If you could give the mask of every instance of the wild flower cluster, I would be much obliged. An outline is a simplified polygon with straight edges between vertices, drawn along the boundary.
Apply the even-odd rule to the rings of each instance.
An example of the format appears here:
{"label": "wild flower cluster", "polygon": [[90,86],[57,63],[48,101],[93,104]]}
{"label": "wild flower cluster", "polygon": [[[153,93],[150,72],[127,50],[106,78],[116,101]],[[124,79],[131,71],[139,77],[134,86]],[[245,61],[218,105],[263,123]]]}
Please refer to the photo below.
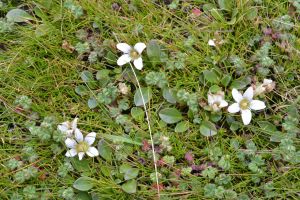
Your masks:
{"label": "wild flower cluster", "polygon": [[67,151],[65,155],[68,157],[73,157],[77,155],[78,155],[80,161],[84,156],[86,154],[91,157],[94,157],[99,155],[99,154],[98,150],[94,147],[91,146],[94,142],[96,138],[96,133],[92,132],[88,134],[84,137],[80,129],[77,128],[77,122],[78,118],[75,118],[72,122],[66,121],[59,125],[58,128],[66,137],[65,141],[66,147],[70,148],[71,149]]}
{"label": "wild flower cluster", "polygon": [[[18,96],[15,101],[16,112],[30,113],[30,120],[25,123],[30,136],[44,143],[52,141],[51,149],[55,156],[66,150],[64,160],[57,169],[58,177],[68,179],[68,172],[83,170],[84,174],[73,183],[73,187],[80,191],[89,191],[100,181],[90,177],[94,172],[89,171],[86,156],[109,163],[114,166],[110,168],[103,164],[99,169],[102,175],[111,178],[116,186],[129,194],[136,193],[139,181],[152,182],[152,187],[158,191],[175,187],[184,190],[203,190],[205,198],[224,199],[250,199],[243,191],[239,194],[233,190],[233,176],[230,172],[236,162],[252,173],[248,174],[253,184],[260,184],[267,174],[269,169],[267,163],[271,156],[274,161],[282,160],[287,163],[300,164],[300,152],[297,148],[296,139],[299,132],[299,113],[295,104],[286,109],[286,115],[274,125],[267,117],[268,113],[272,108],[272,101],[265,97],[275,91],[276,83],[269,76],[272,69],[278,74],[283,68],[277,64],[276,59],[271,52],[275,45],[288,53],[293,53],[291,44],[295,42],[295,36],[288,32],[295,26],[290,16],[284,15],[273,20],[269,27],[264,28],[263,35],[255,36],[249,43],[249,48],[253,48],[253,55],[250,59],[255,73],[262,75],[257,78],[246,74],[249,63],[243,58],[236,55],[229,55],[222,59],[218,54],[219,49],[225,41],[221,38],[209,39],[207,43],[213,55],[207,58],[206,62],[214,66],[221,61],[235,69],[234,74],[239,77],[232,81],[233,76],[224,73],[222,65],[202,71],[199,75],[199,83],[184,88],[178,83],[173,89],[170,84],[177,81],[169,79],[175,73],[179,73],[188,66],[187,53],[182,51],[170,52],[156,40],[151,40],[147,43],[139,42],[132,46],[123,42],[115,43],[111,40],[104,40],[101,45],[96,38],[100,35],[81,29],[75,33],[80,41],[73,46],[67,40],[63,41],[62,48],[70,53],[77,52],[79,60],[94,64],[103,60],[108,63],[109,67],[92,72],[86,69],[80,73],[82,83],[74,88],[77,94],[87,99],[87,105],[91,110],[104,112],[113,119],[117,126],[125,134],[119,135],[91,132],[87,134],[78,128],[78,118],[57,124],[55,117],[47,116],[40,120],[36,113],[31,112],[32,100],[27,96]],[[25,145],[20,156],[9,159],[5,165],[10,171],[17,170],[12,179],[21,184],[37,177],[44,172],[42,168],[32,164],[40,158],[39,153],[29,145]],[[188,151],[178,142],[173,142],[169,129],[176,133],[189,132],[192,125],[209,141],[209,146],[204,148],[203,153],[206,157],[204,161],[194,155],[192,151]],[[25,22],[31,19],[29,14],[16,9],[8,13],[5,20],[0,19],[0,32],[10,32],[15,22]],[[262,150],[246,132],[252,129],[258,129],[263,133],[269,135],[274,147],[271,153]],[[222,143],[208,138],[218,134],[222,136],[228,131],[234,132],[241,128],[248,139],[230,138],[229,149],[221,149]],[[75,1],[69,0],[62,5],[77,18],[81,17],[85,12]],[[37,186],[30,185],[23,188],[26,199],[45,198],[37,192]],[[59,196],[65,199],[76,199],[74,189],[69,186],[59,189]],[[269,199],[277,196],[273,182],[269,182],[263,186],[263,190]],[[219,20],[225,20],[230,10],[225,4],[219,3],[220,13],[215,13],[214,17],[219,16]],[[145,178],[140,167],[153,164],[155,171]],[[184,44],[188,49],[192,48],[195,38],[190,36]],[[154,68],[159,65],[161,69],[148,72],[142,71],[150,65]],[[174,1],[168,5],[170,9],[176,9],[180,1]],[[194,132],[188,140],[201,142]],[[185,150],[178,155],[172,153],[176,148]],[[139,161],[138,165],[128,164],[134,159]],[[15,17],[16,13],[23,14],[22,20]],[[249,125],[253,118],[258,127]],[[151,107],[160,96],[163,100]],[[94,146],[97,136],[101,138],[96,147]],[[200,83],[203,87],[196,90],[194,86]],[[206,185],[200,184],[202,178],[207,180]],[[235,23],[235,15],[227,23]],[[13,199],[21,199],[17,194],[13,194]],[[298,8],[297,1],[292,1],[294,7]],[[180,159],[183,165],[175,166]],[[122,55],[116,57],[118,49]],[[137,151],[134,145],[141,146]],[[192,181],[191,186],[186,180]],[[194,16],[199,12],[194,10]]]}

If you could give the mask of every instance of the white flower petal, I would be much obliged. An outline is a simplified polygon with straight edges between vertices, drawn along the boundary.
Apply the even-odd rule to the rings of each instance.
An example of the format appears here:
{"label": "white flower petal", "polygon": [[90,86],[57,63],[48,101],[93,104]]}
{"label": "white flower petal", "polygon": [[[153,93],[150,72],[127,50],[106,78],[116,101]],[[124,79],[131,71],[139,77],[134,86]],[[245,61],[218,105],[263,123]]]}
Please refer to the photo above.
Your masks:
{"label": "white flower petal", "polygon": [[216,46],[214,40],[216,39],[209,39],[208,44],[210,46]]}
{"label": "white flower petal", "polygon": [[232,95],[234,99],[238,104],[243,98],[242,94],[240,92],[239,93],[237,89],[233,88],[232,93]]}
{"label": "white flower petal", "polygon": [[140,54],[142,54],[143,51],[146,47],[147,46],[143,43],[136,43],[134,47],[135,50]]}
{"label": "white flower petal", "polygon": [[76,118],[72,121],[72,125],[71,125],[73,130],[75,130],[77,127],[78,118]]}
{"label": "white flower petal", "polygon": [[243,97],[248,99],[250,102],[253,98],[254,92],[252,87],[251,86],[244,92]]}
{"label": "white flower petal", "polygon": [[270,79],[264,79],[263,82],[264,85],[267,85],[272,83],[274,81]]}
{"label": "white flower petal", "polygon": [[90,145],[92,145],[93,144],[95,140],[96,134],[95,132],[92,132],[87,135],[86,136],[84,140]]}
{"label": "white flower petal", "polygon": [[75,149],[71,149],[67,151],[65,155],[67,157],[75,157],[73,156],[77,155],[77,153]]}
{"label": "white flower petal", "polygon": [[63,123],[57,126],[58,130],[62,132],[66,132],[68,129],[68,125],[67,127],[66,122]]}
{"label": "white flower petal", "polygon": [[228,112],[232,113],[236,113],[240,111],[240,108],[238,103],[234,103],[228,107]]}
{"label": "white flower petal", "polygon": [[135,67],[139,70],[141,70],[143,67],[143,61],[141,57],[137,58],[139,59],[134,60],[134,62],[133,62]]}
{"label": "white flower petal", "polygon": [[214,96],[215,102],[220,102],[224,99],[221,95],[217,94]]}
{"label": "white flower petal", "polygon": [[244,125],[248,125],[251,121],[252,115],[251,111],[248,109],[244,110],[241,110],[242,120],[244,124]]}
{"label": "white flower petal", "polygon": [[77,142],[79,142],[83,141],[83,135],[79,129],[77,127],[75,130],[75,138]]}
{"label": "white flower petal", "polygon": [[98,150],[94,147],[90,147],[86,153],[88,156],[93,157],[100,155],[99,154]]}
{"label": "white flower petal", "polygon": [[125,54],[120,57],[119,58],[117,61],[117,63],[120,67],[121,66],[131,61],[131,58],[129,54]]}
{"label": "white flower petal", "polygon": [[65,141],[66,146],[69,148],[75,148],[75,147],[77,143],[74,139],[69,138],[68,137]]}
{"label": "white flower petal", "polygon": [[84,152],[79,152],[78,154],[79,160],[83,160],[82,159],[84,155]]}
{"label": "white flower petal", "polygon": [[130,53],[130,52],[132,48],[131,46],[126,43],[118,43],[117,46],[117,48],[121,51],[126,54]]}
{"label": "white flower petal", "polygon": [[250,108],[253,110],[261,110],[265,108],[266,106],[264,102],[259,100],[252,100],[250,103]]}
{"label": "white flower petal", "polygon": [[228,102],[224,100],[221,100],[220,103],[219,107],[221,108],[226,107],[228,106]]}
{"label": "white flower petal", "polygon": [[215,101],[214,100],[214,96],[212,94],[208,94],[208,101],[209,105],[212,105]]}

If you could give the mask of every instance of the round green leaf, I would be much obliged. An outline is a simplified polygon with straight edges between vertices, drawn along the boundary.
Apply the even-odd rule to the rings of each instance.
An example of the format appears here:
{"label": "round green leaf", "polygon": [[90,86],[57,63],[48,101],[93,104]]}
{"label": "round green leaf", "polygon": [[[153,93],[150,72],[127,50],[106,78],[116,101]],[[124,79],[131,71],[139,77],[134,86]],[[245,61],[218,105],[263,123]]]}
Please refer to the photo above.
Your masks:
{"label": "round green leaf", "polygon": [[91,97],[88,101],[88,107],[91,109],[96,108],[98,104],[97,100],[93,97]]}
{"label": "round green leaf", "polygon": [[178,123],[175,128],[175,132],[179,133],[184,132],[187,130],[188,130],[189,126],[189,125],[188,121],[183,121],[179,123]]}
{"label": "round green leaf", "polygon": [[163,91],[163,96],[169,103],[174,104],[176,103],[176,100],[175,95],[173,90],[168,88],[165,88]]}
{"label": "round green leaf", "polygon": [[137,177],[139,172],[139,169],[135,168],[131,168],[125,173],[124,178],[126,180],[128,180],[133,179]]}
{"label": "round green leaf", "polygon": [[[143,106],[143,105],[148,103],[152,96],[152,92],[150,88],[141,88],[141,90],[139,89],[136,90],[134,97],[134,102],[136,106]],[[143,103],[143,99],[144,97],[144,101]],[[141,94],[142,91],[142,96]]]}
{"label": "round green leaf", "polygon": [[213,83],[217,83],[218,81],[218,75],[213,71],[205,70],[203,73],[205,79],[209,82]]}
{"label": "round green leaf", "polygon": [[129,164],[125,163],[123,164],[119,167],[120,174],[121,173],[126,173],[127,172],[132,168]]}
{"label": "round green leaf", "polygon": [[88,88],[87,87],[83,85],[78,85],[80,86],[76,86],[75,91],[78,95],[82,96],[87,94],[88,92]]}
{"label": "round green leaf", "polygon": [[29,14],[25,11],[21,9],[13,9],[9,11],[6,15],[7,20],[11,22],[25,22],[29,20],[34,20],[34,18]]}
{"label": "round green leaf", "polygon": [[126,182],[122,185],[122,189],[127,193],[131,194],[136,193],[137,183],[135,179],[132,179]]}
{"label": "round green leaf", "polygon": [[208,121],[203,121],[200,126],[200,132],[202,135],[207,137],[212,136],[217,134],[217,130],[214,124]]}
{"label": "round green leaf", "polygon": [[222,113],[218,113],[220,112],[216,113],[211,113],[210,117],[210,121],[211,120],[214,122],[219,122],[217,121],[221,120],[222,116]]}
{"label": "round green leaf", "polygon": [[94,79],[93,75],[90,71],[84,70],[86,71],[82,71],[81,76],[82,80],[86,83],[94,81]]}
{"label": "round green leaf", "polygon": [[171,124],[179,122],[183,118],[181,113],[178,109],[174,108],[164,108],[166,109],[162,109],[159,113],[160,118],[165,122],[169,124]]}
{"label": "round green leaf", "polygon": [[121,165],[119,170],[121,171],[119,172],[124,174],[124,179],[127,180],[133,179],[137,177],[139,172],[139,169],[135,168],[134,168],[128,164],[126,163],[125,163]]}
{"label": "round green leaf", "polygon": [[78,190],[83,191],[87,191],[91,189],[94,185],[93,186],[94,180],[94,179],[87,177],[81,177],[79,178],[73,183],[73,187]]}

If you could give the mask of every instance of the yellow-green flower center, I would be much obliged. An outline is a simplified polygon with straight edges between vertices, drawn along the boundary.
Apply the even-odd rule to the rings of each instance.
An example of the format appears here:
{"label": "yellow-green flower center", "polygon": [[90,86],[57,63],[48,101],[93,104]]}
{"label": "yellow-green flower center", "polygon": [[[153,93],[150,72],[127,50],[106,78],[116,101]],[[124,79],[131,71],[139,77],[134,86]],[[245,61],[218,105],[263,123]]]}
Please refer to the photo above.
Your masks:
{"label": "yellow-green flower center", "polygon": [[239,105],[242,110],[245,110],[249,108],[250,104],[249,100],[245,98],[244,99],[240,101]]}
{"label": "yellow-green flower center", "polygon": [[89,148],[89,144],[87,142],[83,141],[81,142],[79,142],[76,146],[76,151],[79,152],[87,152]]}
{"label": "yellow-green flower center", "polygon": [[215,101],[213,105],[217,106],[218,108],[220,106],[221,102],[217,101]]}
{"label": "yellow-green flower center", "polygon": [[136,50],[132,49],[130,53],[130,57],[135,60],[135,59],[139,58],[140,55],[139,54]]}

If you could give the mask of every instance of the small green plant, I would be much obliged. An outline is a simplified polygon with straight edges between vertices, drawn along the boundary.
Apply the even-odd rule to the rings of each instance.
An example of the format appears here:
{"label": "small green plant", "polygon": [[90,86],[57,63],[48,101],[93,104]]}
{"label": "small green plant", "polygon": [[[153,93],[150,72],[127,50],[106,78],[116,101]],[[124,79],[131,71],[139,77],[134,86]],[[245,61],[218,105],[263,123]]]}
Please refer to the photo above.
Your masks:
{"label": "small green plant", "polygon": [[82,16],[83,14],[83,10],[81,6],[75,4],[73,0],[66,0],[68,1],[64,2],[64,7],[71,11],[72,13],[75,17],[76,18],[78,18]]}

